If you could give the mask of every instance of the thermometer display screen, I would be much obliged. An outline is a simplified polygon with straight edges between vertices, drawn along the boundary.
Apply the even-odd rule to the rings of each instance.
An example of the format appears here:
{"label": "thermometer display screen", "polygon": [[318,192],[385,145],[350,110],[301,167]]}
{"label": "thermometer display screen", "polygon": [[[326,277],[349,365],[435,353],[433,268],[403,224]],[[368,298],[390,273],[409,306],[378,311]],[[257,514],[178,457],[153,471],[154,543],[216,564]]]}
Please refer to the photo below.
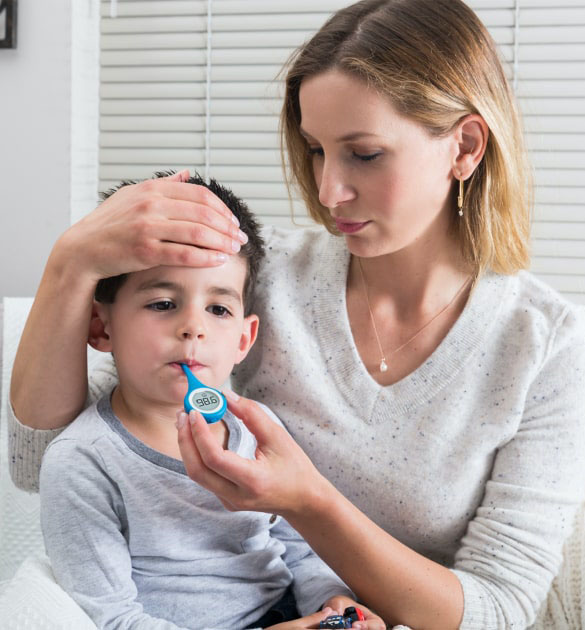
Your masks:
{"label": "thermometer display screen", "polygon": [[190,393],[189,400],[192,406],[200,411],[210,413],[218,410],[221,406],[222,402],[216,392],[211,389],[204,388],[194,390]]}

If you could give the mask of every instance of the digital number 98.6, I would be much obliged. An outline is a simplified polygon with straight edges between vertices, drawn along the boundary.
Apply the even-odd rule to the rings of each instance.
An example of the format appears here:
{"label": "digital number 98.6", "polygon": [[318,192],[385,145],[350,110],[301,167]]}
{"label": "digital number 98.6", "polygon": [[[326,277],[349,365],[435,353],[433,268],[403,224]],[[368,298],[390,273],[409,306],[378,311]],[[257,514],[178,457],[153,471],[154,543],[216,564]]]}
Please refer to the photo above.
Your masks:
{"label": "digital number 98.6", "polygon": [[219,401],[219,400],[216,396],[212,395],[208,397],[204,397],[196,399],[196,401],[197,405],[202,407],[205,406],[216,405]]}

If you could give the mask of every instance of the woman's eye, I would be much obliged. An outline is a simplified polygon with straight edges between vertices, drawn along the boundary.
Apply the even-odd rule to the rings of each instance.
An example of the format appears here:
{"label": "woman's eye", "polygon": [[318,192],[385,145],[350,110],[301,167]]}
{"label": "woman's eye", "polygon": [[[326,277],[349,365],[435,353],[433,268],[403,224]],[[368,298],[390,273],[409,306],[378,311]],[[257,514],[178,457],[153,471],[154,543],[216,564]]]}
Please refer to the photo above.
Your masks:
{"label": "woman's eye", "polygon": [[374,160],[382,154],[380,152],[369,154],[360,154],[354,151],[353,153],[353,157],[359,160],[366,162]]}
{"label": "woman's eye", "polygon": [[211,305],[208,309],[214,316],[221,317],[227,317],[231,315],[231,313],[226,307],[219,305]]}
{"label": "woman's eye", "polygon": [[169,300],[162,300],[157,302],[149,304],[147,307],[148,308],[155,311],[167,311],[171,310],[175,308],[175,306],[173,302]]}
{"label": "woman's eye", "polygon": [[322,148],[320,147],[309,147],[309,155],[314,156],[323,156],[324,152]]}

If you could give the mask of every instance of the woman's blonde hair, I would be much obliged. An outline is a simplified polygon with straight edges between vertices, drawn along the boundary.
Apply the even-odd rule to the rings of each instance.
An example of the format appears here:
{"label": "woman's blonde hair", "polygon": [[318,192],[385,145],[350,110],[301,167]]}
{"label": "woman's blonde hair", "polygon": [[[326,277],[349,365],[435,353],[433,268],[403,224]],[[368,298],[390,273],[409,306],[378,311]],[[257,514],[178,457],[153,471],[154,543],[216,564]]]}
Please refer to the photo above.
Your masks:
{"label": "woman's blonde hair", "polygon": [[362,0],[334,14],[315,35],[294,54],[288,64],[285,99],[280,121],[283,159],[288,154],[287,183],[298,185],[312,218],[336,233],[329,211],[320,204],[307,144],[300,132],[299,90],[303,79],[334,69],[348,73],[365,82],[387,98],[399,113],[420,124],[436,137],[451,131],[464,116],[474,113],[482,116],[490,130],[485,155],[466,185],[464,218],[460,218],[454,208],[452,226],[465,258],[479,274],[486,269],[510,274],[528,266],[532,181],[518,111],[494,42],[487,30],[471,9],[460,0]]}

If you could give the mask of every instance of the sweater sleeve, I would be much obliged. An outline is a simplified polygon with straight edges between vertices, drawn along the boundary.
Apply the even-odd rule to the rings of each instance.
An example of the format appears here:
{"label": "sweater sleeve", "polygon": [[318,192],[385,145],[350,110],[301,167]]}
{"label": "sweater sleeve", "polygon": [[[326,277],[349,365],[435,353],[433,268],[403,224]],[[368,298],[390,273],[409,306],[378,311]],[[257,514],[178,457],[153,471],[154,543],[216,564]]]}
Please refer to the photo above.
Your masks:
{"label": "sweater sleeve", "polygon": [[[39,492],[39,472],[43,455],[49,443],[63,431],[65,427],[52,430],[33,429],[21,423],[15,414],[9,401],[7,405],[8,429],[9,468],[12,480],[17,487],[28,492]],[[85,404],[85,409],[113,388],[117,381],[117,373],[111,355],[106,355],[89,374],[88,393]]]}
{"label": "sweater sleeve", "polygon": [[498,450],[481,505],[469,525],[456,556],[454,570],[463,587],[464,613],[460,630],[524,628],[532,623],[561,564],[563,542],[570,533],[576,511],[584,497],[585,453],[585,325],[581,313],[568,306],[558,321],[549,341],[540,370],[528,389],[520,425],[514,437]]}
{"label": "sweater sleeve", "polygon": [[115,484],[109,477],[97,454],[89,447],[76,446],[71,440],[58,440],[47,449],[40,474],[41,522],[46,551],[58,583],[85,611],[98,627],[107,630],[177,630],[180,626],[146,614],[137,599],[137,589],[132,577],[131,560],[123,529],[125,514],[121,498]]}

